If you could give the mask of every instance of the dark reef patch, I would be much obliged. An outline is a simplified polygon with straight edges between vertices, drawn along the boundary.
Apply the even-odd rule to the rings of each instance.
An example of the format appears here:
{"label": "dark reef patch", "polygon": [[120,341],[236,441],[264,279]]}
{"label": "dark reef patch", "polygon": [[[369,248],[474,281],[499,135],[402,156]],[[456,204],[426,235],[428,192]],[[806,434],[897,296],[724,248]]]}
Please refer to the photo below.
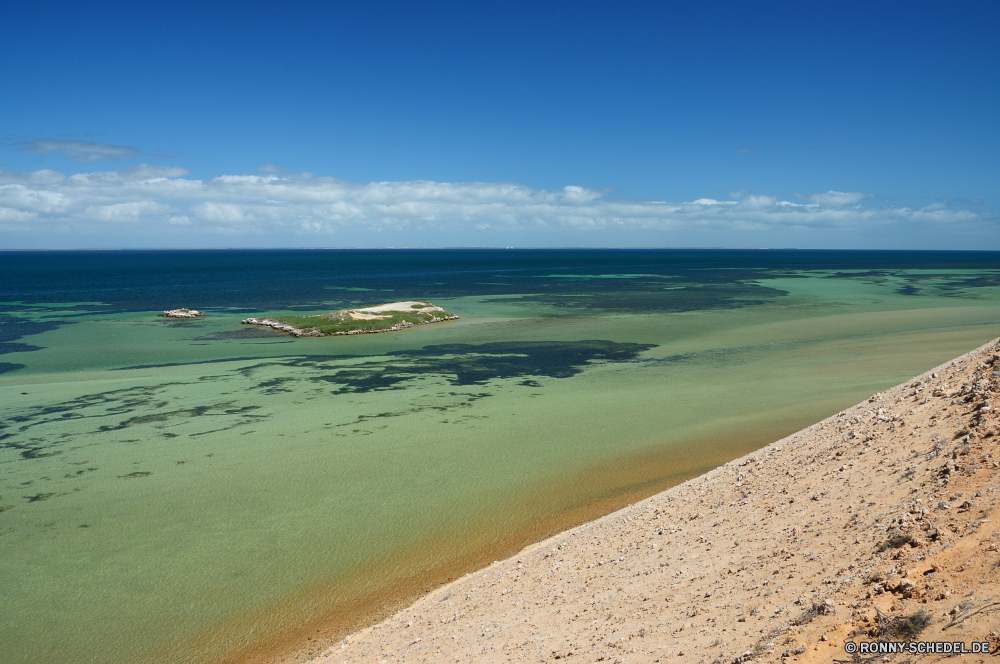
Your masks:
{"label": "dark reef patch", "polygon": [[105,425],[99,426],[98,431],[103,432],[121,430],[134,426],[166,422],[178,418],[187,419],[209,415],[243,415],[259,408],[259,406],[247,406],[239,407],[230,402],[224,402],[216,404],[198,406],[191,408],[139,416],[134,417],[124,420],[113,426]]}
{"label": "dark reef patch", "polygon": [[64,479],[74,479],[86,473],[88,471],[83,469],[75,471],[74,473],[68,473],[63,476]]}
{"label": "dark reef patch", "polygon": [[[189,362],[174,362],[125,366],[110,369],[116,371],[135,370],[197,365],[218,364],[231,362],[250,361],[258,361],[262,359],[258,356],[246,356],[244,357],[234,357],[204,360],[200,360]],[[347,358],[352,356],[343,356]]]}
{"label": "dark reef patch", "polygon": [[977,274],[963,274],[949,273],[945,274],[895,273],[891,276],[906,282],[904,286],[900,287],[897,291],[903,294],[936,294],[950,297],[963,296],[967,297],[975,294],[975,289],[1000,287],[1000,272],[982,272]]}
{"label": "dark reef patch", "polygon": [[50,492],[48,493],[39,493],[29,496],[25,496],[25,498],[29,503],[40,502],[47,500],[57,494]]}
{"label": "dark reef patch", "polygon": [[0,436],[0,440],[5,441],[0,443],[0,449],[12,449],[18,451],[21,458],[27,460],[45,458],[55,456],[61,454],[62,450],[45,451],[49,446],[45,445],[28,443],[26,444],[3,440],[11,435],[9,433],[5,436]]}
{"label": "dark reef patch", "polygon": [[281,377],[270,380],[263,381],[254,386],[252,389],[258,389],[262,390],[264,394],[271,395],[282,393],[289,393],[293,391],[284,386],[297,380],[297,379],[289,377]]}
{"label": "dark reef patch", "polygon": [[[427,411],[446,412],[462,408],[468,408],[478,400],[494,396],[490,393],[483,392],[468,394],[461,394],[452,392],[448,395],[458,400],[446,405],[419,405],[397,412],[383,412],[372,415],[360,415],[355,420],[335,425],[335,428],[354,426],[376,419],[399,417]],[[487,416],[479,416],[483,419]]]}
{"label": "dark reef patch", "polygon": [[767,274],[762,271],[736,275],[719,271],[699,273],[696,280],[683,276],[621,276],[617,278],[589,278],[555,279],[534,284],[538,292],[490,301],[512,304],[540,304],[559,309],[578,310],[598,310],[619,313],[666,312],[671,313],[702,310],[725,309],[761,305],[787,295],[787,291],[760,285],[747,281],[766,278]]}
{"label": "dark reef patch", "polygon": [[0,345],[16,341],[23,337],[37,334],[56,329],[70,322],[62,320],[50,320],[36,321],[0,312]]}
{"label": "dark reef patch", "polygon": [[269,327],[245,326],[239,329],[222,331],[210,333],[188,338],[193,341],[239,340],[251,339],[252,340],[269,338],[286,340],[286,335]]}
{"label": "dark reef patch", "polygon": [[332,383],[339,386],[335,393],[361,393],[379,390],[402,389],[407,382],[429,376],[444,376],[454,386],[481,385],[492,379],[526,378],[533,377],[566,378],[579,374],[588,365],[600,362],[632,362],[642,353],[657,346],[649,344],[619,343],[603,340],[588,340],[571,342],[499,342],[483,344],[462,344],[430,345],[417,350],[394,351],[381,358],[342,368],[324,367],[314,357],[288,362],[288,366],[310,366],[317,369],[329,369],[330,373],[312,377],[312,381]]}
{"label": "dark reef patch", "polygon": [[0,441],[12,432],[23,433],[34,427],[61,420],[97,418],[113,415],[127,414],[137,408],[151,405],[154,399],[161,390],[177,383],[167,383],[151,386],[142,386],[85,395],[66,401],[31,408],[24,412],[0,421]]}
{"label": "dark reef patch", "polygon": [[0,374],[16,371],[24,368],[26,366],[22,364],[12,363],[0,362]]}
{"label": "dark reef patch", "polygon": [[894,288],[897,293],[911,296],[934,295],[949,297],[974,297],[976,289],[1000,287],[1000,271],[984,271],[973,274],[941,272],[924,273],[899,270],[870,269],[856,272],[835,272],[825,276],[830,279],[857,280],[872,284]]}
{"label": "dark reef patch", "polygon": [[[166,383],[147,386],[141,386],[86,395],[65,401],[29,408],[0,421],[0,449],[15,450],[23,460],[39,459],[61,454],[65,446],[76,444],[87,433],[73,434],[65,432],[58,435],[31,436],[35,428],[70,421],[97,419],[106,421],[111,418],[113,423],[100,424],[92,431],[103,433],[125,430],[135,426],[150,425],[160,428],[168,423],[183,423],[202,416],[237,418],[237,427],[269,416],[255,413],[260,407],[255,405],[243,406],[231,401],[170,410],[165,410],[169,402],[162,398],[163,389],[179,383]],[[142,439],[132,438],[118,443],[141,443]],[[177,433],[161,432],[165,437],[177,437]],[[133,415],[138,410],[146,412]]]}
{"label": "dark reef patch", "polygon": [[45,347],[22,343],[0,342],[0,354],[4,354],[22,352],[28,352],[41,350]]}

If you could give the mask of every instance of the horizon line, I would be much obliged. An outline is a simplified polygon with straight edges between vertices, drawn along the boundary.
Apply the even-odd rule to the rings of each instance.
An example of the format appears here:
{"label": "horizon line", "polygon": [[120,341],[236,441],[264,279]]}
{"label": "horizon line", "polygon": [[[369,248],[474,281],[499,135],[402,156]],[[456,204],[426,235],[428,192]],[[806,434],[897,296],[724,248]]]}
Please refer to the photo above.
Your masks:
{"label": "horizon line", "polygon": [[0,247],[0,252],[59,252],[82,251],[94,252],[103,251],[279,251],[283,250],[300,251],[423,251],[446,250],[503,250],[526,251],[559,250],[588,250],[592,251],[621,250],[644,250],[648,251],[681,250],[702,251],[706,250],[725,251],[816,251],[845,252],[914,252],[937,253],[945,252],[960,253],[1000,253],[998,249],[927,249],[871,248],[810,248],[788,247],[669,246],[653,247],[628,245],[603,247],[581,246],[501,246],[479,245],[457,246],[442,245],[438,246],[342,246],[319,247],[297,246],[258,247],[248,246],[187,247],[104,247],[10,248]]}

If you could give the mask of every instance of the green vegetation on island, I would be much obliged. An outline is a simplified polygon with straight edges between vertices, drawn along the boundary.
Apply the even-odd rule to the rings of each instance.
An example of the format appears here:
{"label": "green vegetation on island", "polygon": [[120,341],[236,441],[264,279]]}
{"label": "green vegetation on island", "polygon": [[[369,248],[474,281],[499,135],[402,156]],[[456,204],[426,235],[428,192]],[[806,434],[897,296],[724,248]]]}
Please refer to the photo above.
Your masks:
{"label": "green vegetation on island", "polygon": [[297,336],[321,336],[388,332],[401,330],[415,325],[432,323],[458,319],[456,315],[428,302],[418,301],[406,301],[305,316],[271,316],[260,318],[249,318],[241,321],[245,324],[262,325]]}

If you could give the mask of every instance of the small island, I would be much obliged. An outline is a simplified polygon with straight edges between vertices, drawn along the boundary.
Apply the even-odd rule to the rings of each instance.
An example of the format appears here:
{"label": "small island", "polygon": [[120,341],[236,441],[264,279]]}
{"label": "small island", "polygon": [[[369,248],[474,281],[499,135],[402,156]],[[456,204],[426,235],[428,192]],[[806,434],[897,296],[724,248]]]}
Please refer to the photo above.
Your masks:
{"label": "small island", "polygon": [[414,301],[404,301],[354,309],[348,309],[322,314],[303,316],[271,316],[263,318],[248,318],[242,321],[243,324],[266,326],[297,337],[308,336],[323,336],[380,333],[397,331],[418,325],[459,319],[460,317],[428,302]]}
{"label": "small island", "polygon": [[165,311],[160,315],[164,317],[187,319],[200,317],[206,315],[202,312],[186,308],[179,308]]}

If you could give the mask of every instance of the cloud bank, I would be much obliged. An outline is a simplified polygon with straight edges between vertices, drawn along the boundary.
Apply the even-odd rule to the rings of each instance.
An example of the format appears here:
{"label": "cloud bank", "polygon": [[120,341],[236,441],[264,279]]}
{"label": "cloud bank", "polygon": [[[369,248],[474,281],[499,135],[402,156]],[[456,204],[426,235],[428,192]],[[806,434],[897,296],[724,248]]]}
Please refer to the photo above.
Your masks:
{"label": "cloud bank", "polygon": [[[951,229],[996,231],[997,216],[937,204],[923,207],[861,205],[870,194],[832,191],[797,195],[798,202],[741,192],[729,199],[701,198],[687,202],[614,199],[607,190],[568,186],[553,191],[533,189],[520,184],[475,182],[455,183],[424,181],[355,183],[301,173],[266,172],[260,175],[225,175],[205,180],[188,178],[184,168],[145,165],[68,176],[50,169],[28,172],[0,171],[0,230],[8,234],[102,234],[111,235],[237,238],[286,237],[288,245],[337,245],[340,238],[372,238],[371,244],[391,245],[395,236],[426,237],[429,244],[499,244],[493,238],[503,235],[561,237],[563,245],[585,245],[587,234],[614,232],[623,239],[635,233],[659,235],[661,246],[684,244],[671,238],[717,238],[716,246],[727,246],[726,237],[805,237],[811,232],[838,233],[847,238],[881,230],[947,232]],[[790,240],[784,246],[807,246]]]}

